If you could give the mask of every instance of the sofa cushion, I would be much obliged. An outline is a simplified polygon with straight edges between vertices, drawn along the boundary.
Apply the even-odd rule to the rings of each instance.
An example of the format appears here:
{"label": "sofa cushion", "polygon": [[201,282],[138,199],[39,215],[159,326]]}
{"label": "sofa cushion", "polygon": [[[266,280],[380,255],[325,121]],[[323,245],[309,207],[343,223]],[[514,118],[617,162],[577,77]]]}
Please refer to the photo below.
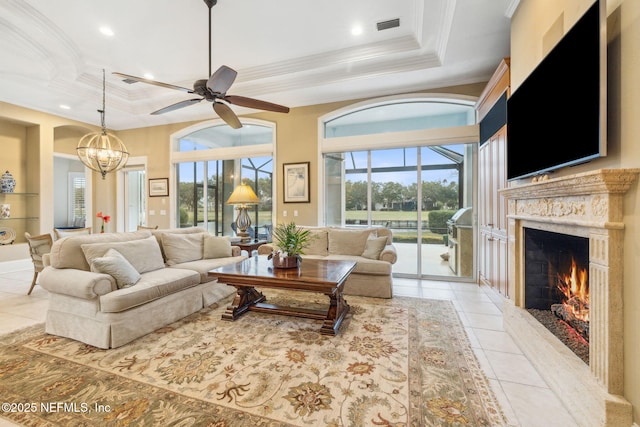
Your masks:
{"label": "sofa cushion", "polygon": [[66,229],[54,228],[54,232],[56,240],[61,238],[66,237],[81,235],[86,235],[91,234],[92,229],[89,226],[84,228],[72,228]]}
{"label": "sofa cushion", "polygon": [[329,255],[323,259],[330,260],[355,261],[356,265],[351,274],[378,275],[389,276],[392,272],[392,265],[385,261],[373,260],[359,256],[339,255]]}
{"label": "sofa cushion", "polygon": [[303,251],[305,255],[313,255],[324,256],[328,255],[328,232],[326,229],[322,229],[304,228],[310,231],[310,239],[309,244]]}
{"label": "sofa cushion", "polygon": [[81,247],[81,244],[115,242],[122,242],[143,239],[151,235],[149,230],[142,231],[119,233],[89,234],[76,235],[56,240],[52,246],[49,258],[49,263],[52,267],[60,269],[69,268],[90,271],[90,266]]}
{"label": "sofa cushion", "polygon": [[91,243],[81,245],[82,250],[88,263],[92,263],[95,258],[102,257],[111,248],[115,249],[123,255],[134,267],[140,274],[164,268],[165,267],[158,243],[152,235],[144,239],[120,242]]}
{"label": "sofa cushion", "polygon": [[384,227],[377,227],[372,230],[375,230],[377,238],[378,237],[386,236],[387,238],[387,245],[392,245],[393,243],[393,234],[391,230],[391,229]]}
{"label": "sofa cushion", "polygon": [[206,229],[202,227],[186,227],[184,228],[176,228],[166,229],[152,230],[151,232],[156,238],[160,247],[161,252],[164,259],[166,260],[166,256],[162,242],[162,236],[165,234],[180,234],[203,233],[209,233]]}
{"label": "sofa cushion", "polygon": [[231,257],[232,253],[231,243],[229,239],[230,238],[217,236],[205,235],[203,241],[203,259],[213,259]]}
{"label": "sofa cushion", "polygon": [[371,229],[359,230],[336,229],[330,228],[328,232],[328,244],[329,254],[361,256],[365,248],[366,242],[371,233]]}
{"label": "sofa cushion", "polygon": [[169,267],[172,268],[177,268],[186,269],[198,272],[200,275],[200,283],[204,283],[210,281],[215,280],[215,277],[207,275],[209,271],[222,266],[239,262],[242,260],[248,258],[245,256],[233,256],[235,257],[230,257],[196,260]]}
{"label": "sofa cushion", "polygon": [[171,266],[185,262],[202,259],[203,253],[203,241],[205,233],[174,234],[170,233],[164,233],[161,238],[167,265]]}
{"label": "sofa cushion", "polygon": [[134,286],[121,289],[111,292],[105,295],[100,296],[100,306],[102,312],[121,312],[147,303],[196,285],[201,281],[198,272],[175,268],[164,268],[164,269],[147,272],[143,274],[139,282]]}
{"label": "sofa cushion", "polygon": [[368,238],[365,245],[365,248],[362,254],[363,257],[371,259],[378,260],[382,251],[385,247],[387,243],[387,237],[385,236],[380,237]]}
{"label": "sofa cushion", "polygon": [[91,271],[108,274],[115,279],[118,289],[135,285],[140,280],[141,276],[138,272],[125,257],[116,250],[112,248],[107,251],[103,257],[94,258],[91,264]]}

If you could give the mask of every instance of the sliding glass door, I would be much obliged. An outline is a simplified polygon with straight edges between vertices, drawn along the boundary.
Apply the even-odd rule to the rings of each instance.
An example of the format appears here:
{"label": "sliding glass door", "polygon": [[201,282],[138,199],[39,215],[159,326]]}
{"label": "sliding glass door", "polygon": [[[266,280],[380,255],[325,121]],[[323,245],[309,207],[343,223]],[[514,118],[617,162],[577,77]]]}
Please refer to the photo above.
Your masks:
{"label": "sliding glass door", "polygon": [[473,239],[472,224],[468,224],[471,232],[463,247],[455,247],[455,240],[449,241],[448,223],[460,207],[473,208],[473,196],[466,189],[472,189],[473,171],[473,144],[456,144],[393,149],[330,153],[324,155],[326,176],[325,183],[325,215],[328,225],[344,225],[352,227],[387,227],[393,231],[394,243],[398,251],[398,260],[394,267],[394,274],[412,276],[472,277],[473,255]]}
{"label": "sliding glass door", "polygon": [[[475,98],[449,94],[408,94],[365,101],[332,112],[321,118],[320,148],[324,170],[321,205],[325,224],[353,226],[385,226],[392,230],[399,261],[392,267],[395,276],[459,278],[470,281],[474,279],[474,180],[478,135],[475,110]],[[460,208],[467,208],[469,215],[465,215],[464,244],[460,244],[455,236],[458,230],[449,223]]]}

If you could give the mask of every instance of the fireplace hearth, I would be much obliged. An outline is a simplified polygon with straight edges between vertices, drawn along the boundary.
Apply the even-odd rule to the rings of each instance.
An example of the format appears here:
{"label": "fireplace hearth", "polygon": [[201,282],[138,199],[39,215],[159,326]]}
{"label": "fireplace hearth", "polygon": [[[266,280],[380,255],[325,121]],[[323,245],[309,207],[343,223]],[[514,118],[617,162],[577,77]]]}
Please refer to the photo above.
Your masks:
{"label": "fireplace hearth", "polygon": [[[624,390],[623,335],[624,306],[623,301],[624,195],[637,178],[640,169],[603,169],[589,172],[510,187],[500,192],[508,200],[509,272],[509,293],[512,299],[505,302],[504,313],[505,328],[581,426],[632,426],[632,406],[621,396]],[[532,315],[529,310],[550,311],[552,306],[559,312],[576,310],[589,322],[583,328],[588,339],[588,364]],[[527,256],[533,245],[543,246],[543,251],[528,270]],[[561,296],[560,288],[577,288],[580,281],[586,286],[575,295]],[[537,241],[536,234],[550,237],[552,241],[530,242],[532,234]],[[530,290],[526,281],[537,275],[540,282]],[[556,235],[566,235],[570,243],[560,243]],[[586,246],[578,245],[578,241],[587,241]]]}

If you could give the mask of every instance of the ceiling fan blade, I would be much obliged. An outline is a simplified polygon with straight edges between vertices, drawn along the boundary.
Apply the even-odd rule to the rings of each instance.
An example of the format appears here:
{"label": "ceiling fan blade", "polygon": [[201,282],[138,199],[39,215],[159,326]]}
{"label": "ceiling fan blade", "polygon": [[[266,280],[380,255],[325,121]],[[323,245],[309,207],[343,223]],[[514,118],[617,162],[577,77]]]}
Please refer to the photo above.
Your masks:
{"label": "ceiling fan blade", "polygon": [[178,90],[189,93],[193,93],[194,90],[170,84],[156,81],[148,79],[130,75],[117,72],[113,72],[112,74],[123,78],[127,80],[132,80],[136,82],[140,82],[162,87],[172,89]]}
{"label": "ceiling fan blade", "polygon": [[195,99],[185,100],[168,106],[158,110],[151,113],[149,114],[153,115],[157,115],[166,113],[178,109],[183,108],[188,106],[199,102],[203,100],[205,98],[197,98]]}
{"label": "ceiling fan blade", "polygon": [[228,102],[232,104],[250,108],[263,110],[283,113],[287,113],[291,110],[289,108],[284,106],[264,101],[246,97],[240,96],[231,95],[223,97],[223,99]]}
{"label": "ceiling fan blade", "polygon": [[210,77],[207,82],[206,86],[212,93],[223,94],[229,89],[235,80],[237,75],[236,71],[224,65],[223,65],[215,71]]}
{"label": "ceiling fan blade", "polygon": [[213,106],[214,111],[218,114],[219,117],[225,121],[228,125],[234,129],[238,129],[242,127],[242,125],[238,118],[231,108],[225,104],[218,102],[214,101]]}

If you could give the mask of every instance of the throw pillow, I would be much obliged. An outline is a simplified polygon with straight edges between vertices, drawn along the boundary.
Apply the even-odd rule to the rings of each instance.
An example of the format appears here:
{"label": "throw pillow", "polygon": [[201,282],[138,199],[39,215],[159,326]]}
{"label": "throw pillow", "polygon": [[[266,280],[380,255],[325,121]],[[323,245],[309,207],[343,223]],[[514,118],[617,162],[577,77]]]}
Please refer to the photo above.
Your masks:
{"label": "throw pillow", "polygon": [[371,232],[371,229],[361,230],[329,229],[328,239],[329,237],[329,254],[334,255],[342,255],[361,256],[365,248],[366,242]]}
{"label": "throw pillow", "polygon": [[128,241],[82,244],[81,248],[89,265],[93,262],[93,259],[103,256],[111,248],[115,249],[123,255],[134,267],[141,274],[146,272],[160,269],[165,267],[164,261],[157,240],[152,235],[146,238]]}
{"label": "throw pillow", "polygon": [[228,237],[223,237],[217,236],[207,235],[204,237],[203,248],[203,259],[214,259],[228,257],[232,257],[232,252],[231,243]]}
{"label": "throw pillow", "polygon": [[369,238],[366,242],[365,248],[362,254],[363,257],[371,259],[378,260],[382,251],[383,251],[387,243],[387,236],[381,237]]}
{"label": "throw pillow", "polygon": [[115,278],[118,289],[133,286],[141,279],[141,275],[138,272],[127,260],[124,256],[114,249],[109,249],[103,257],[94,258],[91,264],[91,271],[108,274]]}
{"label": "throw pillow", "polygon": [[88,227],[84,228],[78,228],[62,229],[54,228],[54,232],[56,239],[60,239],[64,237],[75,236],[83,234],[91,234],[91,228]]}
{"label": "throw pillow", "polygon": [[202,259],[203,255],[203,240],[206,233],[175,234],[170,233],[162,235],[162,244],[166,258],[167,265],[174,265]]}
{"label": "throw pillow", "polygon": [[309,228],[308,229],[311,233],[309,243],[307,247],[303,251],[305,255],[311,255],[328,256],[328,234],[327,230],[316,230]]}

